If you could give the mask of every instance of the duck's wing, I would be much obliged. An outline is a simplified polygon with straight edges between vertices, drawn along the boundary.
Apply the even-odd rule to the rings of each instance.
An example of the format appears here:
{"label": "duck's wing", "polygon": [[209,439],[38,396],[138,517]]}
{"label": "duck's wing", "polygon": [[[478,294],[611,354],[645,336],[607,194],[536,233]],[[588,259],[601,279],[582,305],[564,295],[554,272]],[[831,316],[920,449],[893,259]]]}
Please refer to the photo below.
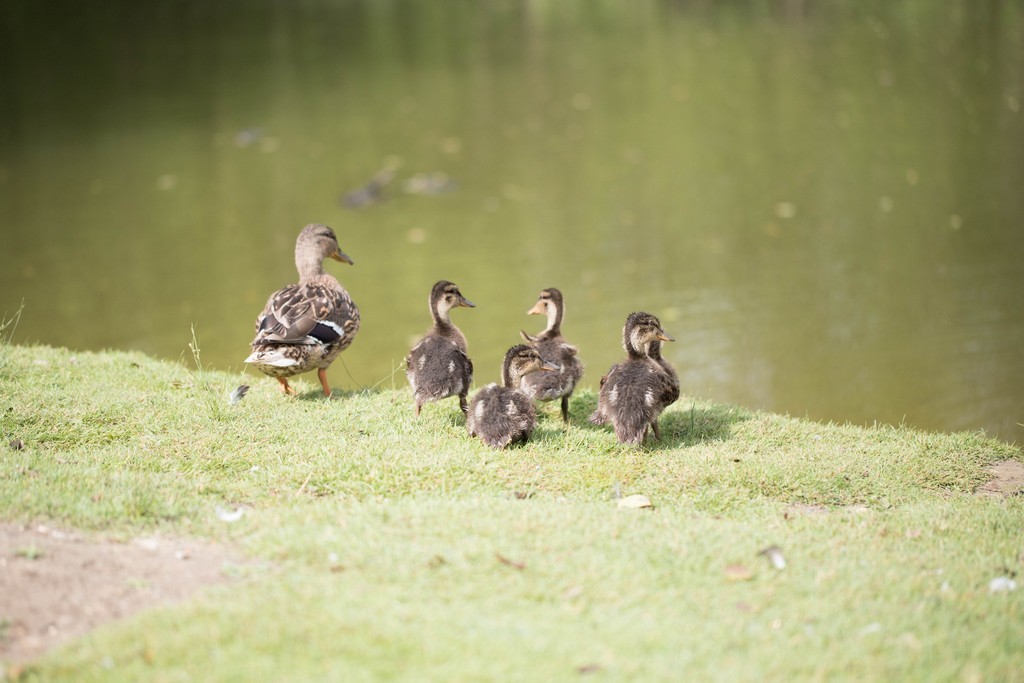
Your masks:
{"label": "duck's wing", "polygon": [[295,344],[335,343],[347,335],[351,335],[358,326],[358,311],[347,293],[325,285],[291,285],[274,293],[268,301],[261,316],[257,320],[257,333],[254,343]]}
{"label": "duck's wing", "polygon": [[663,388],[663,393],[662,397],[663,403],[666,406],[670,405],[678,400],[681,392],[680,383],[674,373],[670,375],[666,374],[666,382]]}
{"label": "duck's wing", "polygon": [[672,404],[680,397],[680,385],[677,377],[670,367],[666,367],[665,362],[657,363],[658,370],[649,375],[649,388],[658,399],[659,404],[664,407]]}
{"label": "duck's wing", "polygon": [[414,362],[419,356],[420,351],[423,345],[426,341],[426,338],[423,338],[408,352],[405,358],[406,369],[407,373],[416,371]]}
{"label": "duck's wing", "polygon": [[459,348],[459,352],[464,359],[465,374],[467,378],[467,382],[472,382],[473,373],[474,369],[472,361],[464,350],[460,349]]}
{"label": "duck's wing", "polygon": [[471,380],[473,372],[473,363],[466,352],[450,339],[432,335],[428,335],[422,339],[410,350],[405,359],[407,372],[430,374],[449,375],[458,371],[467,381]]}

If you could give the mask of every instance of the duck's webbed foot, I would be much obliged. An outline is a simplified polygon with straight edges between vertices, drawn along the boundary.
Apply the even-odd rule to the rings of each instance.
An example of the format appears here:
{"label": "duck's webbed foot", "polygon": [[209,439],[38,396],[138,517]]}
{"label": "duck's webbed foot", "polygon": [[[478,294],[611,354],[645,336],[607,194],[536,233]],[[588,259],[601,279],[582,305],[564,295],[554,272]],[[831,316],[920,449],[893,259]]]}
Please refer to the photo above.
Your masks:
{"label": "duck's webbed foot", "polygon": [[286,378],[282,377],[278,377],[277,379],[282,386],[283,393],[286,395],[290,395],[292,396],[297,395],[297,391],[291,387]]}

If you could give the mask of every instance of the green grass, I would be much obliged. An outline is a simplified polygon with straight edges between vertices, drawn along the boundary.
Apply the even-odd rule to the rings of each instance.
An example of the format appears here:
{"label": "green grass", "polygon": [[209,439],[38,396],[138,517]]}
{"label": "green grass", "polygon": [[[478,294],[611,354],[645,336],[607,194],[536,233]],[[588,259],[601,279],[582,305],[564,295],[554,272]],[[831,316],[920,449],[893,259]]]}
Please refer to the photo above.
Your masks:
{"label": "green grass", "polygon": [[[1018,448],[973,433],[927,434],[908,429],[827,425],[684,398],[662,417],[664,442],[639,449],[620,447],[610,432],[585,423],[597,397],[589,392],[572,399],[573,426],[563,429],[554,406],[547,406],[534,439],[524,447],[496,453],[468,436],[454,401],[430,405],[416,421],[406,390],[367,391],[325,401],[313,376],[298,381],[299,399],[284,399],[271,379],[189,369],[132,353],[73,353],[60,349],[0,345],[0,430],[4,441],[21,438],[26,448],[0,456],[0,519],[37,520],[125,535],[154,530],[218,538],[266,561],[244,581],[216,589],[202,598],[112,624],[45,657],[24,675],[29,680],[120,681],[265,681],[886,680],[1024,680],[1024,592],[988,594],[989,579],[1022,571],[1024,500],[974,497],[990,462],[1022,456]],[[615,494],[645,493],[655,510],[618,510]],[[773,543],[783,548],[788,566],[779,572],[756,552]],[[217,506],[247,508],[240,522],[225,524],[213,512]],[[741,563],[754,573],[748,581],[729,581],[724,568]],[[254,385],[242,402],[229,406],[227,394],[242,382]]]}

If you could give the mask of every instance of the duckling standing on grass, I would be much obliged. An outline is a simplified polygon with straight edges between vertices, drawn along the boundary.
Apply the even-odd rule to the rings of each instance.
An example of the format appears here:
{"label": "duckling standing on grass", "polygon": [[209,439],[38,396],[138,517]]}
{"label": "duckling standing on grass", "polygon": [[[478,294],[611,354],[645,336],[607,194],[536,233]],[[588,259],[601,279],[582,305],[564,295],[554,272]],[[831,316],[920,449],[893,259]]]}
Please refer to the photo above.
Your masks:
{"label": "duckling standing on grass", "polygon": [[526,442],[536,425],[536,413],[533,401],[519,390],[523,378],[538,371],[558,371],[558,366],[543,359],[535,349],[525,345],[517,345],[508,350],[504,359],[502,373],[504,387],[493,383],[480,390],[474,397],[467,415],[467,426],[470,436],[479,436],[487,444],[498,450],[512,443]]}
{"label": "duckling standing on grass", "polygon": [[566,342],[561,333],[561,324],[564,313],[564,301],[561,293],[556,287],[542,290],[536,303],[527,313],[545,315],[547,319],[547,326],[540,334],[533,336],[522,330],[521,335],[546,360],[560,366],[560,371],[530,374],[523,378],[521,391],[535,400],[548,401],[561,398],[561,412],[563,421],[568,422],[568,411],[569,399],[584,370],[584,365],[577,356],[578,348]]}
{"label": "duckling standing on grass", "polygon": [[661,341],[675,341],[663,332],[659,319],[647,313],[639,312],[628,315],[623,331],[623,344],[628,355],[624,361],[614,365],[600,381],[598,409],[589,417],[593,424],[612,423],[620,443],[642,444],[650,427],[655,438],[660,440],[658,418],[662,411],[678,399],[680,391],[679,381],[674,369],[660,354]]}
{"label": "duckling standing on grass", "polygon": [[467,396],[472,379],[473,365],[467,354],[467,343],[463,334],[450,320],[450,309],[458,307],[476,307],[463,296],[456,285],[443,279],[433,286],[429,299],[433,325],[427,333],[411,350],[406,358],[406,374],[413,391],[417,417],[424,403],[458,395],[462,413],[467,414]]}
{"label": "duckling standing on grass", "polygon": [[352,265],[352,259],[340,250],[334,231],[325,224],[309,224],[301,231],[296,241],[295,260],[300,282],[285,287],[273,293],[256,321],[256,335],[251,344],[253,352],[245,361],[269,376],[277,377],[286,396],[298,393],[288,384],[287,378],[317,368],[324,395],[330,398],[331,392],[325,371],[339,354],[351,344],[360,326],[359,311],[349,295],[336,278],[323,270],[323,260],[329,258]]}

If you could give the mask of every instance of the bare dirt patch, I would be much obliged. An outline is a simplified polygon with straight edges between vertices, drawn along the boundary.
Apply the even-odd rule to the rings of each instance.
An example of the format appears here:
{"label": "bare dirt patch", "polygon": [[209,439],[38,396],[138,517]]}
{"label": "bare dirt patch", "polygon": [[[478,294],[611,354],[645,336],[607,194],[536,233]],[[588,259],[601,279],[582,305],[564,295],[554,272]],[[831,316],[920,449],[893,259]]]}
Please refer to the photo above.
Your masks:
{"label": "bare dirt patch", "polygon": [[993,478],[981,485],[976,492],[978,496],[996,497],[1003,498],[1024,493],[1024,463],[1016,460],[1006,460],[994,464],[989,470]]}
{"label": "bare dirt patch", "polygon": [[183,599],[201,589],[230,579],[245,561],[237,552],[207,541],[156,536],[138,538],[125,542],[89,538],[83,535],[37,525],[29,527],[0,522],[0,660],[13,664],[36,658],[47,649],[90,631],[105,622],[125,617],[150,607]]}

